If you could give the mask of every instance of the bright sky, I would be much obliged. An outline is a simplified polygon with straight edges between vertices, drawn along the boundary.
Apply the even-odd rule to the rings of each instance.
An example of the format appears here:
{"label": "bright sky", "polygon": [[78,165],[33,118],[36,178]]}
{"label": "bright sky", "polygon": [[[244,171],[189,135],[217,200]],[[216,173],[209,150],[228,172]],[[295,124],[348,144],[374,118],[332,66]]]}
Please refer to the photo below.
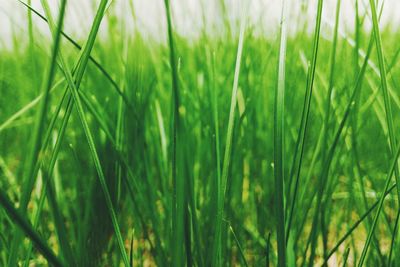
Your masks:
{"label": "bright sky", "polygon": [[[165,36],[165,21],[163,0],[113,0],[108,12],[117,14],[119,18],[124,18],[132,28],[134,24],[146,35],[155,39],[162,40]],[[208,28],[217,33],[216,26],[221,24],[219,0],[171,0],[174,21],[176,29],[185,36],[194,37],[199,33],[199,29],[203,27],[205,21]],[[242,11],[247,12],[248,24],[254,25],[258,33],[274,36],[277,32],[281,10],[281,0],[225,0],[228,14],[231,18],[239,18]],[[16,0],[0,0],[0,46],[10,45],[13,33],[27,34],[27,23],[26,8]],[[85,37],[88,31],[94,15],[94,11],[100,0],[68,0],[67,14],[64,30],[76,37]],[[299,24],[298,18],[313,20],[315,16],[317,0],[288,0],[290,4],[290,15],[288,19],[289,26],[293,32]],[[400,24],[400,0],[385,0],[381,24],[390,24],[397,28]],[[354,0],[342,0],[341,15],[341,31],[351,30],[354,17]],[[323,29],[329,31],[334,16],[336,0],[324,0]],[[48,27],[41,21],[35,18],[34,22],[41,33],[48,33]],[[33,7],[43,13],[39,0],[31,0]],[[48,0],[52,7],[57,10],[59,0]],[[368,0],[360,0],[360,6],[369,9]],[[133,22],[132,7],[137,18],[135,24]],[[306,6],[306,14],[300,11]],[[29,0],[21,0],[26,2]]]}

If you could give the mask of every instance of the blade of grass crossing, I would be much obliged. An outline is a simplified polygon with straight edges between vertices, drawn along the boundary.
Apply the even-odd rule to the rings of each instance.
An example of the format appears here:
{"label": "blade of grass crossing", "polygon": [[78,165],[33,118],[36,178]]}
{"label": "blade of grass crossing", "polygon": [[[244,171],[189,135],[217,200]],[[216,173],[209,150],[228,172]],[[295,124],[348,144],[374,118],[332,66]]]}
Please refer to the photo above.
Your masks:
{"label": "blade of grass crossing", "polygon": [[[38,96],[30,102],[24,106],[19,110],[11,116],[1,124],[0,125],[0,133],[4,130],[8,128],[12,123],[30,110],[38,104],[42,98],[42,95],[40,95]],[[58,86],[62,84],[63,83],[65,79],[60,79],[59,81],[54,84],[50,91],[50,93],[53,93],[54,90],[58,88]]]}
{"label": "blade of grass crossing", "polygon": [[[35,245],[35,247],[39,250],[49,263],[55,266],[64,266],[63,262],[59,259],[49,247],[39,234],[35,231],[30,222],[26,220],[26,216],[14,207],[12,203],[4,191],[0,189],[0,203],[6,211],[15,224],[32,240]],[[17,266],[16,264],[12,266]]]}
{"label": "blade of grass crossing", "polygon": [[[85,95],[83,91],[79,90],[80,95],[82,100],[90,112],[106,135],[108,139],[111,143],[118,157],[118,162],[126,169],[128,173],[128,177],[133,181],[137,194],[135,195],[133,194],[133,190],[129,180],[124,176],[124,180],[127,184],[131,199],[132,199],[133,203],[140,202],[144,203],[144,198],[141,192],[143,191],[137,182],[133,174],[131,167],[123,156],[122,152],[118,148],[117,140],[111,135],[111,132],[108,128],[107,124],[104,120],[95,109],[92,104],[88,103],[89,99]],[[53,150],[48,167],[48,173],[52,173],[54,166],[56,162],[58,153],[60,149],[61,141],[63,140],[66,129],[67,124],[72,111],[73,101],[72,98],[68,99],[67,108],[62,121],[62,125],[59,131],[56,143]],[[157,254],[155,259],[159,262],[166,262],[166,258],[163,249],[160,254],[163,259],[159,259]],[[157,228],[154,229],[155,233],[156,243],[161,244]],[[152,218],[153,225],[155,224],[155,220],[156,219]],[[144,227],[145,223],[141,222]],[[147,240],[152,244],[151,240]],[[142,222],[142,218],[143,219],[139,213]],[[139,210],[136,208],[137,212]]]}
{"label": "blade of grass crossing", "polygon": [[[384,60],[383,50],[381,37],[380,33],[378,17],[374,0],[369,1],[370,4],[374,35],[377,52],[382,90],[383,90],[384,103],[389,135],[390,145],[390,150],[393,152],[396,146],[396,142],[394,134],[393,125],[393,120],[391,107],[390,100],[388,92],[388,88],[386,74],[386,66]],[[369,232],[361,254],[358,266],[362,266],[364,262],[367,255],[368,250],[382,207],[385,194],[382,194],[381,199],[378,210],[374,218],[373,224]],[[400,201],[400,184],[397,183],[398,179],[398,171],[397,164],[398,152],[394,159],[394,164],[393,169],[394,169],[397,187],[397,192],[398,198]],[[390,182],[392,173],[387,179],[384,192],[385,192]]]}
{"label": "blade of grass crossing", "polygon": [[[379,204],[379,199],[356,221],[347,231],[336,243],[327,255],[325,259],[323,265],[327,264],[327,263],[330,258],[339,248],[348,237],[350,237],[354,230],[364,221]],[[393,184],[385,193],[385,197],[389,194],[396,188],[396,184]]]}
{"label": "blade of grass crossing", "polygon": [[[78,112],[89,147],[99,180],[105,199],[108,211],[109,212],[114,230],[123,261],[125,266],[129,266],[129,262],[124,245],[116,214],[110,195],[103,171],[92,134],[86,119],[82,103],[77,87],[61,53],[60,52],[59,58],[65,75]],[[94,22],[82,55],[82,60],[78,68],[77,75],[77,84],[82,79],[89,57],[91,51],[107,4],[107,0],[102,0],[99,5]],[[50,10],[46,0],[42,0],[43,5],[48,14],[49,24],[51,30],[54,30],[54,25],[51,20]]]}
{"label": "blade of grass crossing", "polygon": [[54,181],[48,178],[48,174],[45,170],[43,173],[43,179],[48,183],[46,187],[49,205],[51,210],[53,214],[53,218],[56,232],[58,237],[58,241],[60,246],[60,252],[68,263],[71,265],[76,265],[74,254],[70,245],[67,238],[68,234],[59,206],[56,200],[56,192],[54,184]]}
{"label": "blade of grass crossing", "polygon": [[[34,216],[34,228],[37,228],[43,207],[45,198],[48,192],[47,187],[57,160],[58,154],[60,150],[62,141],[64,138],[65,133],[72,110],[73,104],[73,99],[66,87],[63,96],[55,112],[53,112],[53,117],[45,135],[42,147],[43,150],[46,150],[49,141],[55,125],[56,120],[64,103],[66,103],[66,110],[64,115],[57,135],[56,142],[53,148],[50,158],[49,163],[45,167],[48,175],[46,175],[47,179],[44,180],[43,187],[39,199],[38,207],[35,215]],[[105,123],[101,120],[96,112],[92,111],[92,107],[85,96],[82,94],[82,100],[84,100],[87,107],[92,113],[92,114],[97,120],[108,137],[113,141],[113,139]],[[24,266],[28,266],[29,264],[30,257],[32,246],[29,246],[25,261]],[[37,175],[38,171],[43,164],[42,162],[38,162],[35,169],[34,174]],[[66,80],[64,78],[62,81]],[[81,91],[78,92],[83,93]]]}
{"label": "blade of grass crossing", "polygon": [[[22,214],[25,214],[36,179],[34,172],[41,145],[41,138],[48,106],[50,92],[55,74],[57,64],[56,63],[57,54],[60,46],[62,23],[63,25],[66,4],[66,0],[62,0],[56,28],[54,32],[54,39],[49,67],[45,75],[46,78],[41,91],[42,97],[39,108],[36,115],[36,120],[35,127],[33,131],[32,143],[25,162],[28,165],[24,169],[23,177],[24,185],[22,192],[19,209]],[[8,266],[14,266],[17,264],[17,260],[22,234],[19,229],[16,229],[14,237],[12,242],[10,254],[8,260]]]}
{"label": "blade of grass crossing", "polygon": [[[62,138],[58,138],[55,146],[52,155],[48,169],[43,171],[44,175],[43,176],[44,184],[42,193],[40,196],[38,210],[36,215],[35,213],[35,222],[34,226],[36,227],[43,207],[45,195],[49,196],[48,197],[48,202],[50,207],[53,214],[55,229],[57,234],[61,252],[65,259],[69,264],[76,265],[76,260],[69,244],[67,230],[60,210],[55,196],[56,192],[54,188],[54,182],[50,178],[52,174],[60,147],[61,142]],[[45,136],[42,148],[44,150],[46,149],[54,124],[60,110],[60,108],[66,97],[67,92],[66,90],[63,96],[52,120]],[[65,128],[60,131],[59,136],[63,136],[66,127],[66,123],[63,123],[61,128]],[[36,175],[41,165],[38,161],[34,174]],[[25,262],[26,265],[29,264],[29,260],[30,248],[27,254],[27,259]],[[47,15],[50,17],[49,9],[43,8],[48,11]]]}
{"label": "blade of grass crossing", "polygon": [[[107,70],[94,58],[91,56],[89,56],[89,59],[102,74],[111,84],[114,88],[117,93],[123,98],[124,102],[128,107],[132,107],[129,101],[126,96]],[[28,10],[34,13],[39,18],[46,22],[48,22],[48,20],[40,13],[35,9],[29,3],[26,3],[20,0],[18,0],[21,4],[25,6]],[[67,34],[63,31],[61,31],[62,36],[68,40],[76,49],[82,50],[82,46],[80,45],[73,39]]]}
{"label": "blade of grass crossing", "polygon": [[[51,134],[53,131],[59,113],[62,107],[62,104],[66,98],[68,91],[65,91],[59,104],[56,109],[53,113],[53,117],[50,122],[44,138],[43,140],[42,149],[44,151],[46,150],[50,140]],[[47,182],[44,178],[42,189],[39,198],[36,212],[33,216],[33,225],[34,229],[37,229],[39,222],[40,217],[44,206],[45,198],[47,191]],[[31,255],[32,249],[32,243],[30,243],[28,247],[24,263],[24,267],[28,267]],[[34,175],[37,175],[41,166],[42,166],[42,162],[37,162],[34,172]],[[57,143],[54,149],[56,150]]]}
{"label": "blade of grass crossing", "polygon": [[399,146],[396,151],[395,155],[392,159],[390,164],[390,168],[387,175],[385,184],[384,189],[379,199],[378,209],[374,217],[373,223],[367,237],[367,239],[364,245],[363,249],[358,265],[359,267],[363,266],[370,243],[371,243],[372,237],[378,221],[380,213],[382,210],[384,201],[387,195],[387,194],[384,193],[388,191],[390,182],[395,170],[400,153],[400,146]]}

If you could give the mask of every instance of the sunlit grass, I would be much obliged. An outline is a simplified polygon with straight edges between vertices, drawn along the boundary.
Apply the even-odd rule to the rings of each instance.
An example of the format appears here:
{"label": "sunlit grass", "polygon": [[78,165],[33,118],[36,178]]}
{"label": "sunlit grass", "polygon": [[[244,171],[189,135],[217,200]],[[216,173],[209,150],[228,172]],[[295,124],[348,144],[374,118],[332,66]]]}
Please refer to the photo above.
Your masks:
{"label": "sunlit grass", "polygon": [[[315,18],[306,22],[314,27],[312,31],[289,32],[291,1],[284,1],[278,36],[264,37],[249,22],[249,9],[244,1],[239,8],[241,15],[234,24],[228,18],[229,7],[222,8],[220,14],[225,30],[216,34],[204,30],[194,40],[179,34],[174,23],[174,1],[160,1],[165,13],[166,42],[157,43],[135,28],[127,35],[126,20],[119,18],[108,0],[94,1],[96,11],[87,37],[81,40],[63,30],[64,17],[70,10],[65,0],[59,2],[59,9],[51,10],[48,0],[42,0],[43,14],[30,7],[30,2],[19,3],[28,17],[25,34],[15,34],[16,38],[27,42],[0,52],[0,266],[54,265],[59,266],[351,266],[398,266],[398,227],[399,213],[397,176],[400,149],[397,145],[400,99],[398,93],[399,32],[380,26],[382,1],[353,1],[356,9],[354,32],[341,28],[342,1],[337,1],[335,10],[324,9],[324,0],[319,0],[314,12]],[[36,18],[46,23],[52,35],[43,37],[35,24]],[[329,12],[336,19],[328,30],[323,18]],[[105,38],[98,38],[103,31],[111,33]],[[370,9],[360,9],[363,3]],[[368,31],[368,22],[374,27]]]}

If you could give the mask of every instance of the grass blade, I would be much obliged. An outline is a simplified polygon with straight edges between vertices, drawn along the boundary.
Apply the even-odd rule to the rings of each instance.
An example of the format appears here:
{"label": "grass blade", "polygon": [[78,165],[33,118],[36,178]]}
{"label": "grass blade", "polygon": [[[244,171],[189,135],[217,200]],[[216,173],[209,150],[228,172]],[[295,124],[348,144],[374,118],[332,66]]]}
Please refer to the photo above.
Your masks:
{"label": "grass blade", "polygon": [[[314,84],[314,81],[316,66],[318,52],[319,44],[319,40],[321,25],[322,16],[323,0],[318,0],[317,14],[315,27],[314,34],[314,40],[313,51],[310,70],[311,70],[310,77],[309,85],[310,89],[309,89],[311,92]],[[316,230],[318,219],[318,214],[320,214],[316,212],[314,220],[312,227],[311,234],[312,238],[311,239],[311,253],[308,266],[312,266],[314,260],[315,252],[316,234]]]}
{"label": "grass blade", "polygon": [[285,226],[285,221],[284,184],[285,180],[284,173],[284,164],[285,160],[284,151],[284,123],[285,117],[284,113],[285,79],[285,64],[287,40],[286,17],[286,1],[282,1],[281,25],[280,32],[280,43],[278,67],[277,71],[278,75],[277,87],[275,92],[274,129],[274,165],[275,187],[275,211],[277,215],[277,239],[278,261],[278,266],[282,267],[286,266],[286,249]]}
{"label": "grass blade", "polygon": [[50,263],[55,266],[64,266],[61,260],[57,258],[53,251],[50,249],[46,243],[33,228],[31,224],[25,219],[25,215],[23,214],[15,208],[12,203],[8,198],[5,192],[0,189],[0,203],[7,212],[10,217],[21,230],[32,240],[36,247],[43,255],[48,261]]}
{"label": "grass blade", "polygon": [[244,266],[248,267],[248,264],[242,247],[234,231],[232,226],[230,225],[229,224],[229,228],[234,238],[236,244],[239,250]]}
{"label": "grass blade", "polygon": [[222,230],[224,207],[225,197],[230,163],[232,150],[232,144],[235,112],[237,100],[237,96],[239,79],[241,60],[242,56],[244,39],[244,35],[246,26],[244,16],[241,21],[240,32],[239,36],[238,45],[235,68],[234,79],[231,98],[227,132],[225,149],[223,163],[221,178],[221,183],[217,185],[218,194],[217,205],[217,221],[214,239],[212,261],[212,265],[215,266],[222,264],[221,259],[222,247],[221,249],[222,239]]}
{"label": "grass blade", "polygon": [[343,265],[341,266],[345,267],[347,266],[347,262],[350,251],[350,248],[347,248],[343,256]]}
{"label": "grass blade", "polygon": [[183,179],[183,173],[179,172],[183,169],[178,170],[177,159],[183,159],[180,154],[182,150],[181,151],[178,141],[179,137],[181,134],[181,127],[179,111],[180,104],[178,71],[176,55],[175,54],[175,47],[173,34],[171,13],[169,0],[164,0],[167,22],[168,38],[172,84],[172,112],[173,116],[172,123],[173,127],[172,140],[172,177],[174,186],[173,190],[172,207],[172,247],[171,245],[172,263],[175,266],[181,266],[183,263],[183,255],[185,224],[185,220],[184,216],[186,208],[185,199],[185,183]]}
{"label": "grass blade", "polygon": [[374,231],[376,227],[379,216],[382,209],[385,198],[388,195],[384,193],[387,192],[389,188],[390,181],[394,173],[400,153],[400,146],[399,146],[396,152],[394,157],[392,159],[390,164],[390,168],[387,175],[385,184],[384,189],[381,195],[379,200],[378,209],[374,217],[373,223],[367,237],[358,265],[359,267],[363,266],[365,260],[369,245],[370,245]]}
{"label": "grass blade", "polygon": [[[0,125],[0,133],[6,129],[9,128],[12,123],[30,110],[38,104],[42,98],[42,95],[40,95],[34,99],[30,102],[24,106],[19,110],[11,116]],[[51,93],[60,85],[64,82],[64,79],[61,79],[53,85],[54,86],[50,89],[50,93]]]}

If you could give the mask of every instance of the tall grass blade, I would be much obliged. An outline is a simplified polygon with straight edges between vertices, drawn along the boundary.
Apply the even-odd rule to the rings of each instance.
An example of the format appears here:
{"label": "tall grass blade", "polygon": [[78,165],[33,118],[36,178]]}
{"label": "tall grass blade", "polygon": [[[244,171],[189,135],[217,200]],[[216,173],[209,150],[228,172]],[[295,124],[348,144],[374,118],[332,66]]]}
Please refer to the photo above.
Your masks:
{"label": "tall grass blade", "polygon": [[[239,80],[240,69],[243,49],[244,37],[246,26],[244,15],[241,20],[240,29],[234,75],[234,79],[231,98],[226,140],[223,162],[221,177],[221,182],[218,186],[217,213],[217,217],[213,248],[212,263],[213,266],[221,265],[222,248],[221,246],[222,242],[222,230],[224,207],[225,197],[228,179],[230,162],[231,160],[232,147],[233,133],[235,117],[235,112],[237,100],[237,96]],[[244,10],[242,14],[245,14]]]}
{"label": "tall grass blade", "polygon": [[282,1],[281,25],[280,34],[280,43],[278,67],[278,76],[277,87],[275,92],[274,129],[274,165],[275,187],[275,211],[277,215],[277,239],[278,261],[278,266],[282,267],[286,266],[286,249],[285,226],[284,182],[285,184],[284,165],[285,160],[284,151],[284,123],[285,117],[284,113],[285,81],[285,65],[287,40],[286,17],[286,1]]}
{"label": "tall grass blade", "polygon": [[168,39],[171,71],[172,83],[172,109],[173,117],[172,150],[172,175],[174,187],[173,191],[172,206],[172,245],[171,249],[172,259],[172,264],[175,266],[180,266],[183,264],[184,230],[185,225],[184,220],[184,214],[186,209],[185,200],[185,194],[184,190],[185,186],[185,182],[182,173],[178,170],[177,161],[183,159],[180,154],[182,150],[178,141],[181,134],[181,125],[179,111],[180,104],[179,89],[179,83],[177,61],[175,53],[175,47],[173,34],[171,13],[169,0],[164,0],[167,21]]}
{"label": "tall grass blade", "polygon": [[[316,22],[315,26],[314,35],[313,50],[311,64],[310,71],[311,69],[310,77],[309,86],[311,93],[314,84],[314,80],[316,67],[317,58],[319,45],[319,40],[321,25],[322,16],[323,0],[318,0],[318,4],[316,18]],[[311,254],[309,262],[309,265],[311,265],[313,261],[314,255],[314,250],[313,245],[314,241],[312,241],[312,245]],[[315,225],[313,225],[313,232]]]}

